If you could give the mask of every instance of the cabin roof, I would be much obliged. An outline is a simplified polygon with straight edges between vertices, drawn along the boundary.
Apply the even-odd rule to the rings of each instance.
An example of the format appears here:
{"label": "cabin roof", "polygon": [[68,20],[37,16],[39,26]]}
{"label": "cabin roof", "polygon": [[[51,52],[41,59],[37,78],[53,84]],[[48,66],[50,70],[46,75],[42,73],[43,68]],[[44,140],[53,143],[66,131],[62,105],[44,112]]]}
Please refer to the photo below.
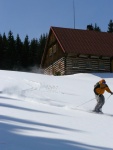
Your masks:
{"label": "cabin roof", "polygon": [[51,26],[53,27],[50,27],[49,35],[48,40],[47,40],[44,52],[42,59],[41,64],[42,65],[45,58],[47,48],[46,50],[46,48],[49,41],[49,37],[50,37],[51,33],[53,33],[62,49],[64,53],[68,54],[71,53],[89,55],[101,56],[105,56],[112,57],[113,55],[113,33],[101,32],[88,30],[74,29],[69,28],[55,27]]}
{"label": "cabin roof", "polygon": [[70,53],[83,54],[96,55],[109,56],[113,56],[113,35],[112,33],[102,32],[87,30],[73,29],[67,28],[55,27],[51,27],[50,29],[54,34],[58,41],[62,49],[65,53]]}

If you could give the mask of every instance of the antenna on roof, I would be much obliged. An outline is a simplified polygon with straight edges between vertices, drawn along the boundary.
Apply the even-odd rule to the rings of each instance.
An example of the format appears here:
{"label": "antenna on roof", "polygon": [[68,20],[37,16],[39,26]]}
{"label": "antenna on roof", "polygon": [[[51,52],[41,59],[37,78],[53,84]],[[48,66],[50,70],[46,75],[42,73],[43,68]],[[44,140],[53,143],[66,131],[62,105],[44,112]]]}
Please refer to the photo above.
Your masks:
{"label": "antenna on roof", "polygon": [[74,23],[74,30],[75,28],[75,5],[74,0],[73,1],[73,11]]}

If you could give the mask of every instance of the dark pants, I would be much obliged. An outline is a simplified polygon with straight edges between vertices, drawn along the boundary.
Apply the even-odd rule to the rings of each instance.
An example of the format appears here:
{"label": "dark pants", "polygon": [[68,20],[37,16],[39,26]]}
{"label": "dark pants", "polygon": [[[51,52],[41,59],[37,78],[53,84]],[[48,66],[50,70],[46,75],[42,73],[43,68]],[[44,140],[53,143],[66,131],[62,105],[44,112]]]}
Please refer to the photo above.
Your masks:
{"label": "dark pants", "polygon": [[95,111],[97,111],[97,112],[101,110],[99,109],[102,109],[103,104],[104,106],[105,100],[105,99],[103,95],[98,96],[100,95],[95,95],[97,102],[96,106],[95,107]]}

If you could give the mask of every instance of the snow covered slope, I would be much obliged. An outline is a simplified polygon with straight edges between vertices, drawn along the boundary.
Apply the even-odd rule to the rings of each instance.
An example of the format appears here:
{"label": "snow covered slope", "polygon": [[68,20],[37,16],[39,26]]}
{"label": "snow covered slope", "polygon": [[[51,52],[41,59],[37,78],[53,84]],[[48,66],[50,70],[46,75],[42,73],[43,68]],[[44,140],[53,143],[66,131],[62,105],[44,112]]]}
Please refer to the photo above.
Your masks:
{"label": "snow covered slope", "polygon": [[[93,91],[94,84],[102,78],[105,78],[112,92],[113,90],[113,74],[78,74],[66,76],[58,76],[60,77],[28,73],[16,72],[4,71],[0,71],[0,136],[0,150],[65,150],[113,150],[113,96],[106,92],[105,94],[106,102],[103,108],[103,112],[106,114],[96,114],[86,112],[91,110],[95,107],[96,102]],[[77,111],[77,108],[82,109]]]}

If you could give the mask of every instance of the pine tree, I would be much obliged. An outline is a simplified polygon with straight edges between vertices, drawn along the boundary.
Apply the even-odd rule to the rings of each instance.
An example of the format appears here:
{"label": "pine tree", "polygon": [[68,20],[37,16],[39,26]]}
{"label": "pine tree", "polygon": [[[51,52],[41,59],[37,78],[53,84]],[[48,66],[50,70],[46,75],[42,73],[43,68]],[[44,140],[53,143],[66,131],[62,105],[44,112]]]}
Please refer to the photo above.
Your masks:
{"label": "pine tree", "polygon": [[3,41],[1,33],[0,35],[0,69],[2,69],[3,57]]}
{"label": "pine tree", "polygon": [[99,26],[98,27],[96,23],[95,22],[94,30],[97,31],[101,32],[101,30]]}
{"label": "pine tree", "polygon": [[94,28],[92,24],[88,24],[90,25],[87,25],[87,30],[94,30]]}
{"label": "pine tree", "polygon": [[110,33],[113,33],[113,21],[111,20],[110,19],[108,26],[108,31],[106,32]]}
{"label": "pine tree", "polygon": [[45,45],[47,38],[48,35],[46,34],[41,35],[38,41],[37,39],[32,39],[30,43],[29,40],[28,36],[25,37],[24,42],[22,42],[18,34],[15,41],[12,31],[9,31],[8,36],[7,38],[4,32],[3,37],[0,33],[0,69],[9,70],[23,70],[23,67],[26,72],[28,68],[32,66],[40,66],[41,61],[45,46]]}
{"label": "pine tree", "polygon": [[101,30],[99,26],[97,26],[96,22],[94,27],[92,24],[87,25],[87,30],[92,30],[101,32]]}
{"label": "pine tree", "polygon": [[33,39],[32,41],[31,39],[30,50],[30,59],[29,57],[30,61],[29,59],[31,66],[37,65],[38,56],[37,58],[38,49],[39,45],[38,47],[39,44],[37,39]]}
{"label": "pine tree", "polygon": [[5,33],[4,32],[3,36],[2,40],[3,38],[2,42],[3,54],[2,68],[3,69],[7,69],[7,57],[8,45],[8,41]]}
{"label": "pine tree", "polygon": [[19,35],[18,33],[16,39],[15,43],[16,57],[15,71],[16,70],[20,70],[21,69],[22,61],[22,56],[23,48],[23,44],[19,36]]}
{"label": "pine tree", "polygon": [[14,41],[13,33],[10,31],[9,30],[8,37],[8,45],[7,58],[7,69],[12,70],[13,70],[14,65],[15,67],[16,57],[15,44],[15,39]]}
{"label": "pine tree", "polygon": [[29,43],[29,39],[27,34],[24,40],[23,47],[22,57],[21,55],[22,59],[21,63],[22,61],[22,67],[26,68],[30,65],[29,62],[29,47],[30,49]]}
{"label": "pine tree", "polygon": [[40,36],[39,40],[39,44],[38,57],[38,64],[40,65],[42,57],[44,50],[46,42],[48,35],[46,34],[44,34]]}

